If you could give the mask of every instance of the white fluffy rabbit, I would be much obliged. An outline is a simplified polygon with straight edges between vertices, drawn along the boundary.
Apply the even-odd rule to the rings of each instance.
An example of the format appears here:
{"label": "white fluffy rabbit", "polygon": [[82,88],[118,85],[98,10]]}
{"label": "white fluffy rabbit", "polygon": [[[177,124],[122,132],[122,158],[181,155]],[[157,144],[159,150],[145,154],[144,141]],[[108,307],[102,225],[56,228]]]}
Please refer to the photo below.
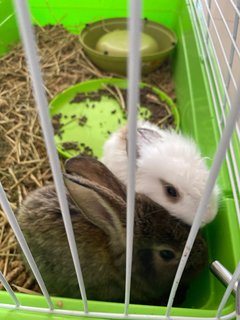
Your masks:
{"label": "white fluffy rabbit", "polygon": [[[187,137],[172,130],[162,130],[152,123],[139,121],[137,127],[137,154],[136,191],[146,195],[169,211],[174,216],[191,225],[204,190],[209,173],[206,163],[194,141]],[[103,157],[101,160],[125,185],[127,182],[127,127],[123,127],[111,135],[104,145]],[[211,196],[210,201],[202,222],[202,226],[212,221],[216,215],[218,208],[219,187],[216,185]]]}

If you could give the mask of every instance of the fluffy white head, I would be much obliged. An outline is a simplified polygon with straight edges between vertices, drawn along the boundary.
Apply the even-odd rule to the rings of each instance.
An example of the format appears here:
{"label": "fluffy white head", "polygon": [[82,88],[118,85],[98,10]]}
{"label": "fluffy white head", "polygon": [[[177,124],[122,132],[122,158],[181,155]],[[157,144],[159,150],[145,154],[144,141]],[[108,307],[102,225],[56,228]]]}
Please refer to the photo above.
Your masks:
{"label": "fluffy white head", "polygon": [[[148,122],[138,122],[138,143],[137,147],[138,153],[136,179],[136,191],[146,195],[166,209],[170,213],[186,223],[191,225],[195,216],[200,200],[204,190],[209,173],[207,166],[196,145],[192,140],[174,131],[162,130],[156,126]],[[111,136],[104,146],[104,156],[102,160],[122,182],[126,184],[127,174],[126,129],[122,129]],[[216,185],[215,187],[202,222],[202,226],[213,220],[216,215],[218,208],[218,200],[219,190]]]}

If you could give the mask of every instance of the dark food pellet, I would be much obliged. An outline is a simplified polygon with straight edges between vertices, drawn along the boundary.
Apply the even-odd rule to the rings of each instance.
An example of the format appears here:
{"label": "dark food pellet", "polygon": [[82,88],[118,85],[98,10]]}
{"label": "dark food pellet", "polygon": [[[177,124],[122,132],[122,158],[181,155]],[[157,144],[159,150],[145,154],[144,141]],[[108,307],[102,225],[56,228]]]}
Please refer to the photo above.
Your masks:
{"label": "dark food pellet", "polygon": [[97,158],[94,154],[92,148],[88,146],[86,146],[84,142],[80,143],[73,141],[68,141],[63,143],[62,142],[62,146],[63,150],[71,150],[78,151],[80,155],[85,156],[96,158]]}
{"label": "dark food pellet", "polygon": [[88,146],[84,146],[83,150],[81,150],[80,154],[84,156],[88,156],[92,157],[97,158],[94,154],[92,148],[91,148]]}
{"label": "dark food pellet", "polygon": [[62,113],[59,113],[52,116],[52,124],[54,131],[54,133],[55,135],[59,133],[60,130],[63,125],[60,122],[61,117],[62,119]]}
{"label": "dark food pellet", "polygon": [[62,148],[65,150],[74,150],[79,151],[80,149],[77,142],[66,142],[62,143]]}
{"label": "dark food pellet", "polygon": [[[76,103],[85,102],[86,100],[93,101],[100,101],[102,97],[100,91],[101,90],[96,91],[83,93],[81,92],[76,94],[74,98],[69,102],[71,103]],[[86,107],[89,107],[89,104],[87,104],[88,106]]]}
{"label": "dark food pellet", "polygon": [[82,102],[86,100],[86,96],[85,93],[77,93],[74,98],[69,102],[72,103],[78,103]]}
{"label": "dark food pellet", "polygon": [[86,116],[81,116],[83,117],[79,118],[78,122],[79,126],[84,126],[86,124],[87,120],[88,120]]}

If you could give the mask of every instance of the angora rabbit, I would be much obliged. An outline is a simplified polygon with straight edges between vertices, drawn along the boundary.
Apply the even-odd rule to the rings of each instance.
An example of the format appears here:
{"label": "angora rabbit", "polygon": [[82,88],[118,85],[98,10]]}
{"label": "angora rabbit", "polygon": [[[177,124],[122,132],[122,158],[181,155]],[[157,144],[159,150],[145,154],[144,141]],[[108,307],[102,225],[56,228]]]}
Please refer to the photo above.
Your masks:
{"label": "angora rabbit", "polygon": [[[186,223],[191,225],[205,187],[209,172],[205,162],[196,144],[189,138],[172,130],[162,130],[152,123],[139,121],[137,128],[137,157],[136,180],[136,191],[146,195],[166,209],[171,214]],[[127,180],[127,127],[124,127],[111,135],[105,143],[102,161],[126,186]],[[206,212],[202,221],[202,226],[212,221],[216,215],[218,208],[218,201],[219,189],[217,184],[214,189]]]}

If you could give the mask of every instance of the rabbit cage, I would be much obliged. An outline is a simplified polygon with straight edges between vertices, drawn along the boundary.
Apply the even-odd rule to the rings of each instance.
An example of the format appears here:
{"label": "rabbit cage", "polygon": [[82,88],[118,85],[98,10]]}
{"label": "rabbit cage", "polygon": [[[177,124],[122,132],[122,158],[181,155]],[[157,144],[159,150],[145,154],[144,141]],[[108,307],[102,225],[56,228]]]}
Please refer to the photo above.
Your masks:
{"label": "rabbit cage", "polygon": [[[236,95],[239,84],[240,58],[239,54],[240,35],[238,24],[240,13],[238,3],[232,0],[223,1],[213,0],[148,0],[143,2],[143,16],[151,20],[162,24],[174,30],[178,40],[176,49],[171,58],[171,63],[177,99],[177,107],[180,117],[180,127],[181,131],[193,137],[211,166],[224,128],[228,111],[232,109],[233,99]],[[218,215],[212,223],[206,226],[203,230],[209,249],[209,263],[218,259],[232,274],[240,261],[239,202],[239,172],[240,162],[239,127],[231,137],[231,144],[218,176],[218,181],[221,188],[221,203]],[[0,295],[0,319],[7,319],[72,319],[82,317],[102,318],[165,319],[166,307],[160,306],[129,305],[128,315],[124,314],[124,304],[105,302],[89,301],[89,312],[85,313],[81,302],[75,299],[52,297],[54,310],[48,309],[44,296],[20,293],[16,293],[16,297],[20,302],[20,306],[12,304],[12,299],[8,292],[1,290]],[[60,22],[69,32],[76,33],[88,23],[105,18],[124,17],[128,16],[128,3],[124,0],[111,1],[103,0],[80,1],[72,0],[28,0],[33,23],[43,26]],[[188,318],[216,318],[218,308],[226,289],[214,275],[207,268],[192,282],[184,302],[180,308],[172,307],[171,312],[171,318],[177,317]],[[0,53],[3,57],[11,50],[11,46],[19,41],[19,34],[12,0],[0,0]],[[221,316],[226,319],[235,318],[235,297],[231,295],[221,312]],[[228,21],[222,8],[221,3],[231,12],[232,22]]]}

